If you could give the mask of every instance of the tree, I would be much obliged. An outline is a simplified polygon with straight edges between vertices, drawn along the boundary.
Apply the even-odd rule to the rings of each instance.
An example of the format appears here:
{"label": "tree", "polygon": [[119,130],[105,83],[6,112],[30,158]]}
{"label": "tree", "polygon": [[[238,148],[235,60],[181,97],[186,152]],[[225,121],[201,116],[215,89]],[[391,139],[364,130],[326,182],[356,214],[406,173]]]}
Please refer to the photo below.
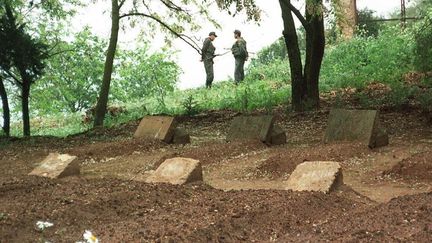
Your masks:
{"label": "tree", "polygon": [[432,70],[432,7],[430,7],[423,16],[424,16],[424,19],[418,23],[415,24],[413,30],[415,44],[414,47],[414,65],[417,70],[423,72],[428,72]]}
{"label": "tree", "polygon": [[[284,29],[283,33],[285,38],[285,42],[287,47],[291,70],[292,88],[292,102],[293,110],[298,111],[302,111],[306,109],[319,108],[319,75],[325,47],[324,24],[324,20],[322,0],[307,0],[306,3],[305,17],[291,4],[290,0],[279,0],[282,11],[282,17],[284,24]],[[306,34],[306,45],[305,64],[303,68],[297,34],[294,23],[293,14],[299,19],[305,30]]]}
{"label": "tree", "polygon": [[358,18],[359,20],[358,31],[361,36],[371,36],[375,37],[378,36],[379,32],[382,27],[382,23],[379,21],[379,17],[375,15],[375,11],[366,8],[359,11],[358,12]]}
{"label": "tree", "polygon": [[48,112],[52,111],[71,112],[73,113],[89,109],[95,104],[97,97],[104,64],[103,59],[105,55],[104,50],[107,43],[96,36],[92,35],[88,28],[84,28],[83,30],[73,36],[73,42],[60,42],[56,47],[62,51],[58,54],[51,57],[45,62],[46,66],[44,76],[32,87],[32,107],[39,112]]}
{"label": "tree", "polygon": [[[148,26],[147,31],[150,36],[155,33],[154,29],[158,27],[176,37],[182,40],[188,44],[193,48],[199,51],[199,46],[197,46],[193,39],[184,34],[188,27],[192,30],[196,30],[199,26],[200,21],[194,21],[195,16],[194,11],[205,17],[213,23],[217,23],[209,17],[207,9],[207,4],[200,4],[195,0],[183,0],[178,3],[174,0],[145,0],[141,1],[123,0],[111,0],[111,32],[105,62],[104,73],[96,107],[94,125],[95,127],[102,126],[104,119],[108,102],[114,60],[116,51],[121,19],[131,19],[133,16],[148,21],[140,26]],[[135,21],[131,21],[131,24],[134,25]]]}
{"label": "tree", "polygon": [[358,24],[358,20],[357,7],[356,0],[332,0],[332,4],[336,14],[336,22],[341,35],[343,39],[348,40],[354,36],[356,28]]}
{"label": "tree", "polygon": [[[302,111],[306,109],[313,109],[319,107],[319,75],[325,47],[324,24],[324,9],[322,0],[305,0],[305,16],[303,16],[299,10],[291,4],[291,0],[279,0],[280,5],[282,12],[282,18],[284,27],[283,34],[287,48],[291,72],[292,94],[292,108],[296,111]],[[233,3],[236,7],[236,12],[245,11],[249,18],[253,18],[259,20],[259,10],[254,0],[217,0],[219,7],[228,11]],[[305,63],[303,67],[299,41],[293,15],[298,18],[305,30],[306,36],[306,44]]]}
{"label": "tree", "polygon": [[[3,124],[2,128],[4,133],[8,138],[10,135],[10,112],[8,98],[7,93],[3,82],[3,78],[0,74],[0,96],[2,101],[3,117]],[[1,57],[3,55],[1,54],[0,54]]]}
{"label": "tree", "polygon": [[22,119],[23,119],[23,132],[24,136],[30,136],[30,126],[29,105],[30,87],[40,76],[44,68],[44,64],[43,62],[47,57],[48,46],[26,33],[24,24],[19,24],[9,2],[5,2],[3,5],[5,13],[2,17],[4,25],[2,28],[4,32],[4,37],[3,41],[14,44],[10,46],[11,69],[4,69],[8,76],[14,80],[19,87],[21,91]]}
{"label": "tree", "polygon": [[166,50],[155,53],[151,53],[146,46],[142,47],[140,46],[133,50],[123,50],[118,54],[119,65],[115,74],[119,77],[116,83],[113,84],[113,89],[110,96],[117,101],[123,102],[133,100],[142,100],[150,96],[156,97],[163,110],[164,106],[164,98],[168,92],[174,91],[175,84],[180,74],[180,67],[173,61],[169,59],[172,54],[173,53]]}
{"label": "tree", "polygon": [[11,46],[10,40],[7,33],[8,29],[7,27],[8,23],[4,12],[0,19],[0,96],[2,101],[3,117],[3,124],[2,128],[5,135],[8,136],[10,135],[10,115],[9,102],[6,90],[4,83],[4,79],[5,73],[9,71],[11,67],[11,50],[10,46]]}

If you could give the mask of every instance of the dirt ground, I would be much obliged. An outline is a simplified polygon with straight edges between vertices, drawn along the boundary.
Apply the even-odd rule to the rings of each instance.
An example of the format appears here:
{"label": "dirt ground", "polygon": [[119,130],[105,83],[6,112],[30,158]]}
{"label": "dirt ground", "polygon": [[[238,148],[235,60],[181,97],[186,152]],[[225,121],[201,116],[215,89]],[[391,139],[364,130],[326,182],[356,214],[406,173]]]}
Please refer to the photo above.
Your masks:
{"label": "dirt ground", "polygon": [[[241,142],[227,143],[224,139],[231,120],[238,113],[227,111],[221,111],[180,119],[180,125],[191,134],[192,143],[188,145],[170,145],[156,141],[131,139],[139,121],[114,128],[91,131],[66,138],[40,137],[13,140],[0,143],[0,242],[75,242],[81,240],[84,230],[91,230],[101,242],[204,242],[337,241],[399,242],[403,241],[432,242],[432,128],[427,126],[418,112],[388,112],[381,114],[381,122],[389,133],[390,145],[375,150],[356,143],[321,144],[329,110],[298,114],[291,114],[275,110],[276,123],[285,129],[288,139],[287,144],[270,147],[258,142]],[[328,194],[307,192],[295,192],[283,190],[285,182],[298,163],[319,160],[339,161],[343,169],[344,185],[340,190]],[[150,172],[165,160],[177,156],[199,159],[203,166],[204,182],[181,186],[161,184],[156,185],[144,183]],[[81,176],[54,180],[26,175],[51,152],[66,153],[77,156],[81,166]],[[38,220],[51,222],[55,225],[42,231],[35,228]]]}

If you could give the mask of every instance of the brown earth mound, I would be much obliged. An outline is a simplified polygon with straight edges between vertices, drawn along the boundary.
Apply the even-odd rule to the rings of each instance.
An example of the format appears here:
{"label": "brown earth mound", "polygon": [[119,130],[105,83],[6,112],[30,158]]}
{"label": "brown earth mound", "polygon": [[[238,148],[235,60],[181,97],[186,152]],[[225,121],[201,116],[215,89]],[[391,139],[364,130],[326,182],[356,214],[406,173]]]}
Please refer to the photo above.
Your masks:
{"label": "brown earth mound", "polygon": [[[2,182],[0,188],[0,238],[6,242],[33,242],[37,241],[72,242],[79,241],[84,230],[90,230],[103,242],[127,242],[144,241],[159,242],[167,240],[195,242],[216,241],[236,242],[240,241],[305,240],[361,240],[382,241],[407,240],[426,241],[431,239],[432,227],[432,193],[400,198],[372,208],[369,201],[348,189],[327,195],[320,193],[302,193],[287,191],[237,191],[225,192],[200,184],[182,187],[169,185],[155,185],[111,179],[99,180],[92,180],[80,178],[70,178],[63,180],[51,180],[34,177],[22,177]],[[36,229],[35,223],[39,220],[53,222],[54,226],[41,232]]]}
{"label": "brown earth mound", "polygon": [[368,148],[363,145],[356,143],[337,143],[339,144],[315,145],[306,151],[304,148],[286,148],[278,150],[276,153],[263,162],[263,163],[258,169],[261,174],[272,175],[274,178],[289,174],[295,169],[297,165],[305,161],[332,161],[341,162],[353,156],[360,156],[368,153]]}
{"label": "brown earth mound", "polygon": [[394,199],[389,202],[364,211],[350,212],[345,213],[341,218],[331,220],[326,224],[314,226],[314,232],[306,234],[302,236],[282,238],[282,241],[307,241],[311,242],[322,241],[355,242],[432,242],[432,193],[426,193],[415,195],[402,197]]}
{"label": "brown earth mound", "polygon": [[[224,192],[199,184],[184,187],[167,185],[155,185],[110,179],[94,180],[79,178],[68,178],[64,180],[51,180],[35,177],[22,177],[9,181],[3,181],[0,186],[0,212],[2,216],[0,220],[0,238],[9,242],[33,242],[37,241],[74,242],[80,239],[84,230],[90,230],[103,242],[114,242],[155,241],[169,239],[200,242],[207,241],[261,241],[274,239],[286,234],[302,234],[313,230],[312,224],[319,224],[327,221],[334,217],[340,218],[344,213],[362,209],[370,202],[349,190],[329,195],[319,193],[296,193],[288,191],[242,191]],[[35,224],[38,220],[53,222],[54,226],[41,232],[36,229]]]}
{"label": "brown earth mound", "polygon": [[242,141],[240,142],[229,142],[231,143],[224,142],[214,143],[202,144],[198,147],[191,148],[179,154],[183,157],[195,159],[200,161],[203,165],[215,163],[219,162],[225,158],[228,158],[240,155],[249,151],[264,149],[268,146],[259,141]]}
{"label": "brown earth mound", "polygon": [[431,151],[420,153],[409,158],[401,161],[389,170],[383,172],[384,175],[388,175],[392,177],[401,178],[411,180],[415,180],[432,181],[432,152]]}

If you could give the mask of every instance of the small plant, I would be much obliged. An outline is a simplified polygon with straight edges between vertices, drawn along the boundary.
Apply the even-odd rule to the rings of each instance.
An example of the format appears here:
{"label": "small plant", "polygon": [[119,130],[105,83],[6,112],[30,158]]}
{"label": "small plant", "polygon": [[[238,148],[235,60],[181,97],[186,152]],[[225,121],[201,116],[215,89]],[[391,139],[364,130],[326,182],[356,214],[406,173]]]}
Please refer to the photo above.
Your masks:
{"label": "small plant", "polygon": [[274,104],[273,103],[273,99],[271,90],[267,90],[267,92],[265,92],[266,95],[264,99],[265,99],[264,102],[264,107],[266,111],[267,114],[271,114],[273,109]]}
{"label": "small plant", "polygon": [[185,114],[189,116],[192,116],[198,113],[197,107],[198,103],[194,98],[192,94],[190,94],[187,98],[183,100],[182,105],[184,109]]}
{"label": "small plant", "polygon": [[250,92],[248,85],[244,86],[244,90],[241,86],[238,87],[236,97],[237,95],[236,106],[239,107],[239,110],[244,113],[248,113],[250,100],[250,96],[249,98]]}

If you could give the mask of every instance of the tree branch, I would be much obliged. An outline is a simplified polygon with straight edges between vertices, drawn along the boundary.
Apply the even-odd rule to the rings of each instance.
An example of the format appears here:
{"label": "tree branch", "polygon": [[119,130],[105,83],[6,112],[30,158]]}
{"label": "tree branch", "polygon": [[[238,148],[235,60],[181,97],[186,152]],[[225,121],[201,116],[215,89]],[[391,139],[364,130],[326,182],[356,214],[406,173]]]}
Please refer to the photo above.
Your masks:
{"label": "tree branch", "polygon": [[22,81],[21,83],[20,79],[18,79],[16,75],[9,70],[4,70],[7,74],[7,75],[13,79],[17,84],[22,85]]}
{"label": "tree branch", "polygon": [[46,52],[48,53],[44,53],[46,54],[48,58],[50,58],[57,55],[67,52],[71,52],[77,50],[75,49],[67,49],[65,50],[61,50],[57,52],[52,53]]}
{"label": "tree branch", "polygon": [[310,31],[310,28],[308,23],[304,16],[303,16],[299,10],[292,5],[290,1],[284,1],[285,4],[287,4],[288,8],[292,11],[299,20],[304,28],[307,30],[305,31]]}
{"label": "tree branch", "polygon": [[187,10],[181,8],[181,7],[174,3],[170,0],[160,0],[166,7],[170,9],[175,11],[179,11],[187,13]]}
{"label": "tree branch", "polygon": [[165,28],[169,30],[172,34],[179,38],[194,49],[201,55],[201,51],[197,44],[189,37],[185,35],[179,33],[174,30],[167,24],[161,20],[156,17],[155,16],[143,13],[130,13],[122,15],[121,14],[120,19],[121,19],[125,17],[137,16],[146,17],[151,19],[157,22]]}
{"label": "tree branch", "polygon": [[121,1],[120,1],[119,5],[119,9],[121,9],[121,8],[124,4],[126,1],[127,0],[123,0]]}

